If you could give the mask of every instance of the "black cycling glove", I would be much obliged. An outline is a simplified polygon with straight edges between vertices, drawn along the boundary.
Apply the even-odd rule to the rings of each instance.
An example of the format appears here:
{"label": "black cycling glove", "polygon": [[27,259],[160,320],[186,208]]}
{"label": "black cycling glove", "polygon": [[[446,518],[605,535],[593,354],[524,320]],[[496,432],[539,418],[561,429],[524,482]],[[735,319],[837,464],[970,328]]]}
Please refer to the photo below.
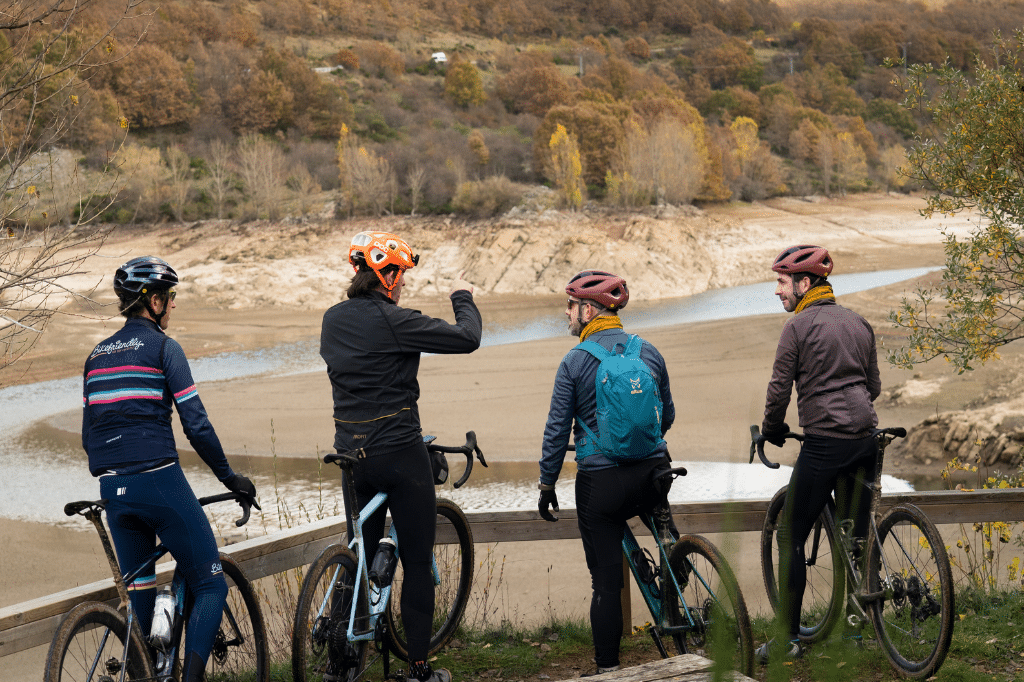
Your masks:
{"label": "black cycling glove", "polygon": [[232,477],[223,481],[224,485],[232,492],[243,495],[248,498],[249,503],[258,510],[262,510],[256,499],[256,488],[250,479],[242,475],[234,474]]}
{"label": "black cycling glove", "polygon": [[761,433],[765,440],[775,446],[780,448],[784,446],[785,440],[784,436],[790,431],[787,423],[783,422],[777,428]]}
{"label": "black cycling glove", "polygon": [[554,511],[559,512],[559,507],[556,493],[554,489],[546,490],[542,489],[540,493],[538,509],[541,517],[547,521],[554,522],[558,520],[555,516],[548,511],[549,505]]}

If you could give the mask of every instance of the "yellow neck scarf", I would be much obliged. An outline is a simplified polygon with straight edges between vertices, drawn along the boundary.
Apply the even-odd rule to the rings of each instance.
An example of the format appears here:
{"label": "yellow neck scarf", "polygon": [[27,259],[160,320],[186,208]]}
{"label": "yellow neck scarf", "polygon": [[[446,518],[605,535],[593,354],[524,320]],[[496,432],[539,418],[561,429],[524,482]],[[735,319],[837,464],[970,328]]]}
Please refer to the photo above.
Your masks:
{"label": "yellow neck scarf", "polygon": [[622,323],[618,316],[599,316],[594,318],[585,326],[580,335],[580,342],[585,341],[588,336],[596,332],[614,328],[623,329]]}
{"label": "yellow neck scarf", "polygon": [[815,302],[825,300],[835,300],[835,296],[832,289],[831,285],[826,283],[815,287],[809,290],[800,301],[793,314],[799,313],[809,305]]}

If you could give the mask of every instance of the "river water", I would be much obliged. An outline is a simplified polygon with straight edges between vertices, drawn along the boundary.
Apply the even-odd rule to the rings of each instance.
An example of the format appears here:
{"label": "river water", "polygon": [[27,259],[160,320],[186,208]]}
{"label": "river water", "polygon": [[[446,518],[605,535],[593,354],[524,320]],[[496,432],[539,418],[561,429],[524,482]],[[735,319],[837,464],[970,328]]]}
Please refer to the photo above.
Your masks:
{"label": "river water", "polygon": [[[98,496],[98,485],[88,472],[79,437],[48,425],[49,418],[81,407],[81,377],[76,377],[0,389],[0,459],[3,463],[4,494],[0,496],[0,518],[80,526],[62,515],[64,503]],[[272,530],[340,512],[340,491],[333,466],[322,471],[314,460],[293,458],[249,458],[256,469],[252,472],[263,502],[265,528]],[[781,312],[772,282],[710,291],[687,297],[631,304],[628,317],[630,327],[639,331],[656,327]],[[767,498],[788,481],[791,469],[784,466],[774,471],[761,468],[756,477],[736,464],[711,462],[676,462],[689,468],[689,475],[675,484],[669,498],[674,502]],[[191,360],[195,381],[203,383],[261,375],[281,375],[325,371],[318,353],[318,338],[260,350],[228,353]],[[536,493],[537,462],[503,462],[475,468],[471,480],[461,489],[441,488],[438,495],[452,498],[467,511],[534,509]],[[552,311],[523,311],[517,318],[499,325],[484,323],[483,345],[498,345],[565,335],[565,317],[559,309]],[[909,269],[835,276],[830,279],[838,296],[916,278],[936,268]],[[182,454],[183,467],[198,496],[218,492],[222,489],[197,456]],[[571,476],[563,475],[558,490],[563,508],[575,507]],[[882,479],[885,491],[912,490],[910,483],[887,476]],[[453,457],[453,480],[462,470]],[[573,469],[567,464],[565,475]]]}

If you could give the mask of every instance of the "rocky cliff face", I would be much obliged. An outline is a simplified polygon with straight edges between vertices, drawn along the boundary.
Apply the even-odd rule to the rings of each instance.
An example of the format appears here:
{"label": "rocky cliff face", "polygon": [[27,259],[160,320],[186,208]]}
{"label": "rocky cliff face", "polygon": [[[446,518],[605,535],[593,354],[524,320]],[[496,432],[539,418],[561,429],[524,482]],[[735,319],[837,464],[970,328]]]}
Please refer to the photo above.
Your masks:
{"label": "rocky cliff face", "polygon": [[175,231],[163,245],[175,262],[184,262],[184,283],[211,305],[240,308],[266,304],[322,308],[327,301],[339,299],[353,272],[346,259],[350,237],[360,230],[387,230],[403,236],[421,256],[420,264],[407,278],[406,297],[447,296],[453,278],[463,269],[479,294],[561,294],[570,276],[583,269],[606,269],[626,277],[633,295],[645,300],[688,295],[719,287],[767,280],[766,264],[785,245],[780,236],[762,236],[740,224],[709,217],[696,208],[676,209],[669,207],[648,213],[614,214],[566,214],[551,211],[488,221],[470,222],[434,218],[352,221],[320,221],[238,225],[203,223]]}

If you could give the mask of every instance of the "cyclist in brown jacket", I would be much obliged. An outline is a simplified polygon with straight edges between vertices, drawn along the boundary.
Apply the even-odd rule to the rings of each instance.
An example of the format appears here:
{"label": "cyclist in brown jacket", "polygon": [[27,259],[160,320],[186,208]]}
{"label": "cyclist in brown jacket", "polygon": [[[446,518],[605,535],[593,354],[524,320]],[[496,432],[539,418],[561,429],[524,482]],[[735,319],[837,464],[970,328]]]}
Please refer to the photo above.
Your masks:
{"label": "cyclist in brown jacket", "polygon": [[771,269],[777,273],[777,293],[786,311],[795,313],[783,328],[768,389],[762,433],[769,442],[782,447],[781,436],[790,430],[784,421],[794,383],[797,390],[799,423],[805,437],[790,480],[779,538],[780,547],[779,624],[789,634],[789,644],[781,646],[774,639],[758,649],[757,657],[763,664],[770,657],[798,658],[804,653],[798,639],[800,610],[806,579],[804,545],[814,522],[835,491],[838,519],[854,518],[854,536],[861,539],[867,534],[871,486],[878,453],[872,430],[878,425],[873,403],[881,391],[874,332],[865,318],[837,304],[827,277],[834,267],[825,247],[801,245],[788,248],[777,257]]}

